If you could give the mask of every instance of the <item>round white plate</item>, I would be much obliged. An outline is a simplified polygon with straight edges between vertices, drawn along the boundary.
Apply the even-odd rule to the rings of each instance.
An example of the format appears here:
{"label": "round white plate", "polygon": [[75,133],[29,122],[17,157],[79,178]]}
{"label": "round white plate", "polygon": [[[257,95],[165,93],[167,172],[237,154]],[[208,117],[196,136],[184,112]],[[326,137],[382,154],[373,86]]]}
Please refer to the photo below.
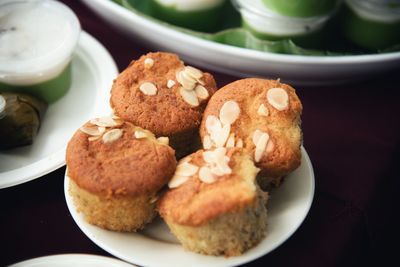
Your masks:
{"label": "round white plate", "polygon": [[215,267],[240,265],[263,256],[277,247],[290,237],[297,229],[305,218],[311,206],[314,194],[314,175],[311,162],[304,148],[302,148],[302,165],[286,178],[282,186],[272,191],[268,207],[268,221],[267,236],[255,247],[246,252],[241,256],[226,258],[222,256],[206,256],[183,250],[183,248],[171,234],[162,220],[158,219],[147,226],[144,231],[136,233],[124,233],[108,231],[89,224],[85,221],[82,214],[77,213],[72,199],[68,193],[69,183],[69,176],[65,178],[64,188],[67,205],[73,218],[81,230],[96,244],[111,254],[128,262],[144,266],[165,267],[188,266],[195,267],[211,266]]}
{"label": "round white plate", "polygon": [[82,31],[78,45],[72,60],[72,75],[73,79],[71,87],[67,94],[55,103],[50,105],[45,115],[39,132],[32,145],[9,150],[0,151],[0,188],[10,187],[37,178],[57,169],[65,164],[65,151],[67,143],[77,128],[92,117],[109,114],[110,110],[108,103],[109,99],[109,94],[113,79],[117,76],[118,72],[116,65],[114,61],[106,49],[96,40],[87,33]]}
{"label": "round white plate", "polygon": [[282,81],[294,84],[307,84],[312,85],[353,82],[359,80],[371,78],[371,75],[378,75],[391,70],[400,69],[400,52],[380,54],[349,56],[303,56],[278,54],[258,51],[231,46],[205,40],[175,30],[164,25],[140,16],[109,0],[82,0],[88,6],[105,19],[132,37],[140,37],[151,44],[153,48],[177,53],[186,61],[205,68],[242,77],[255,76],[274,78],[281,78]]}
{"label": "round white plate", "polygon": [[79,266],[92,267],[134,267],[134,266],[118,260],[106,257],[93,255],[83,254],[62,254],[58,255],[46,256],[28,260],[11,265],[8,267],[75,267]]}

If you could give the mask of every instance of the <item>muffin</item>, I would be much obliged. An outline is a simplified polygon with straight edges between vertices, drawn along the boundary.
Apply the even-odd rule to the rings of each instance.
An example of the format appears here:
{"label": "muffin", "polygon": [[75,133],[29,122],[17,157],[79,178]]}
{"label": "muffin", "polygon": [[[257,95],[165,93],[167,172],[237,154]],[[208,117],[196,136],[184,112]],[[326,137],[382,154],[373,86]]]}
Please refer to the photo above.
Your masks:
{"label": "muffin", "polygon": [[200,130],[200,135],[205,149],[216,147],[241,147],[254,158],[257,167],[261,169],[258,179],[262,188],[267,189],[271,184],[277,186],[281,183],[282,177],[290,173],[301,164],[301,154],[300,147],[302,142],[301,119],[302,105],[294,89],[290,86],[282,83],[278,80],[269,80],[250,78],[236,81],[223,87],[211,98],[205,111]]}
{"label": "muffin", "polygon": [[200,145],[198,133],[198,128],[201,122],[203,112],[210,96],[217,90],[214,78],[209,74],[189,66],[185,66],[178,56],[170,53],[157,52],[147,54],[132,62],[117,78],[112,86],[110,103],[116,115],[154,133],[157,136],[169,136],[171,146],[175,149],[178,158],[195,151]]}
{"label": "muffin", "polygon": [[235,148],[218,148],[208,151],[200,150],[181,160],[178,165],[174,176],[169,183],[170,188],[160,199],[158,203],[159,212],[172,232],[182,244],[185,249],[207,255],[219,255],[232,256],[239,255],[259,243],[266,233],[266,225],[267,216],[266,209],[267,193],[263,193],[259,188],[256,182],[256,176],[259,170],[254,164],[250,156],[241,149]]}
{"label": "muffin", "polygon": [[167,183],[174,173],[176,166],[176,161],[173,149],[167,145],[167,138],[156,138],[152,133],[128,122],[106,117],[92,120],[79,129],[68,143],[66,155],[66,159],[70,181],[69,192],[79,213],[82,212],[87,222],[109,230],[130,232],[140,229],[152,220],[156,214],[155,203],[159,190]]}

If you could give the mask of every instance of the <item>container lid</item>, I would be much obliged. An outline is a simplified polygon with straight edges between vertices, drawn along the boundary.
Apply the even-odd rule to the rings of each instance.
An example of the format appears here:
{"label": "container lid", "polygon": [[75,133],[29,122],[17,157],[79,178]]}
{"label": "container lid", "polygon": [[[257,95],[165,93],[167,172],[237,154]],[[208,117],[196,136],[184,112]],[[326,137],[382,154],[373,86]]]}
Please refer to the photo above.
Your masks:
{"label": "container lid", "polygon": [[0,82],[18,85],[30,84],[50,79],[58,75],[68,63],[71,55],[78,41],[80,30],[80,26],[79,21],[75,14],[65,5],[59,2],[51,0],[16,0],[18,1],[4,0],[0,5]]}

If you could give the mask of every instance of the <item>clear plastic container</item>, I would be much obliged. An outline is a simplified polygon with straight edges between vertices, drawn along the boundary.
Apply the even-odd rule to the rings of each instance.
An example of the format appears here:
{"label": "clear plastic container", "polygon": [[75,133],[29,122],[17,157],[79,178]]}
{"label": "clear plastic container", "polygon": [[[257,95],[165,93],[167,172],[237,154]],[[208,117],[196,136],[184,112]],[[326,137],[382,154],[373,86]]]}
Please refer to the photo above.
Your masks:
{"label": "clear plastic container", "polygon": [[263,3],[269,8],[279,14],[292,17],[309,17],[320,16],[332,13],[336,8],[340,4],[341,0],[263,0]]}
{"label": "clear plastic container", "polygon": [[359,46],[371,49],[383,49],[400,43],[400,0],[347,0],[346,5],[341,14],[342,25],[345,36],[351,41]]}
{"label": "clear plastic container", "polygon": [[49,0],[5,0],[0,3],[0,91],[19,92],[30,94],[38,97],[49,103],[56,101],[68,91],[71,81],[70,61],[78,41],[81,28],[78,18],[67,6],[57,1]]}
{"label": "clear plastic container", "polygon": [[150,0],[152,15],[157,18],[175,25],[200,31],[212,31],[220,21],[222,8],[226,0]]}
{"label": "clear plastic container", "polygon": [[243,26],[246,28],[259,38],[267,40],[272,40],[291,39],[296,43],[305,47],[318,47],[322,40],[322,30],[325,24],[331,16],[332,13],[319,16],[308,17],[304,18],[283,16],[271,10],[265,6],[262,0],[232,0],[232,2],[239,12],[241,13]]}

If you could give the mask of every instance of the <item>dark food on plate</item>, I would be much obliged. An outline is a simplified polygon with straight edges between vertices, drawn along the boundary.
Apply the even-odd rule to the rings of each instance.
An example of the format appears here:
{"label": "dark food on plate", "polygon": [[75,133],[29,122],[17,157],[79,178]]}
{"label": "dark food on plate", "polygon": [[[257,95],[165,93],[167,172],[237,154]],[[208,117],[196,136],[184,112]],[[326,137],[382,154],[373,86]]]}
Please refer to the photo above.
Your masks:
{"label": "dark food on plate", "polygon": [[14,93],[0,93],[0,149],[7,149],[32,144],[32,143],[40,128],[42,118],[47,108],[46,104],[40,100],[30,95]]}
{"label": "dark food on plate", "polygon": [[169,180],[175,171],[176,163],[174,150],[168,146],[168,138],[162,137],[156,139],[152,133],[128,122],[107,117],[90,120],[74,134],[67,147],[66,158],[70,180],[70,192],[78,211],[83,213],[86,220],[90,223],[106,229],[118,231],[135,231],[142,228],[153,219],[156,214],[155,208],[158,192]]}
{"label": "dark food on plate", "polygon": [[175,149],[178,158],[195,151],[200,145],[198,134],[198,128],[201,122],[203,112],[210,96],[217,90],[216,84],[212,75],[186,65],[174,54],[158,52],[150,53],[131,63],[117,78],[112,86],[110,103],[116,115],[127,121],[151,131],[157,136],[169,136],[171,146]]}
{"label": "dark food on plate", "polygon": [[265,235],[267,223],[266,203],[268,194],[261,191],[257,184],[256,177],[259,169],[255,167],[252,158],[241,149],[237,148],[216,148],[215,150],[205,151],[201,150],[181,160],[172,179],[169,183],[170,190],[165,193],[159,200],[159,212],[173,233],[186,249],[203,254],[233,256],[240,254],[259,243]]}
{"label": "dark food on plate", "polygon": [[204,117],[200,129],[200,134],[205,150],[214,147],[243,147],[245,151],[251,155],[260,169],[259,181],[263,189],[268,187],[270,183],[277,186],[281,181],[282,177],[290,173],[300,165],[301,159],[301,153],[300,148],[302,140],[301,121],[302,105],[293,88],[279,81],[250,78],[236,81],[227,85],[216,92],[210,100],[204,113]]}

